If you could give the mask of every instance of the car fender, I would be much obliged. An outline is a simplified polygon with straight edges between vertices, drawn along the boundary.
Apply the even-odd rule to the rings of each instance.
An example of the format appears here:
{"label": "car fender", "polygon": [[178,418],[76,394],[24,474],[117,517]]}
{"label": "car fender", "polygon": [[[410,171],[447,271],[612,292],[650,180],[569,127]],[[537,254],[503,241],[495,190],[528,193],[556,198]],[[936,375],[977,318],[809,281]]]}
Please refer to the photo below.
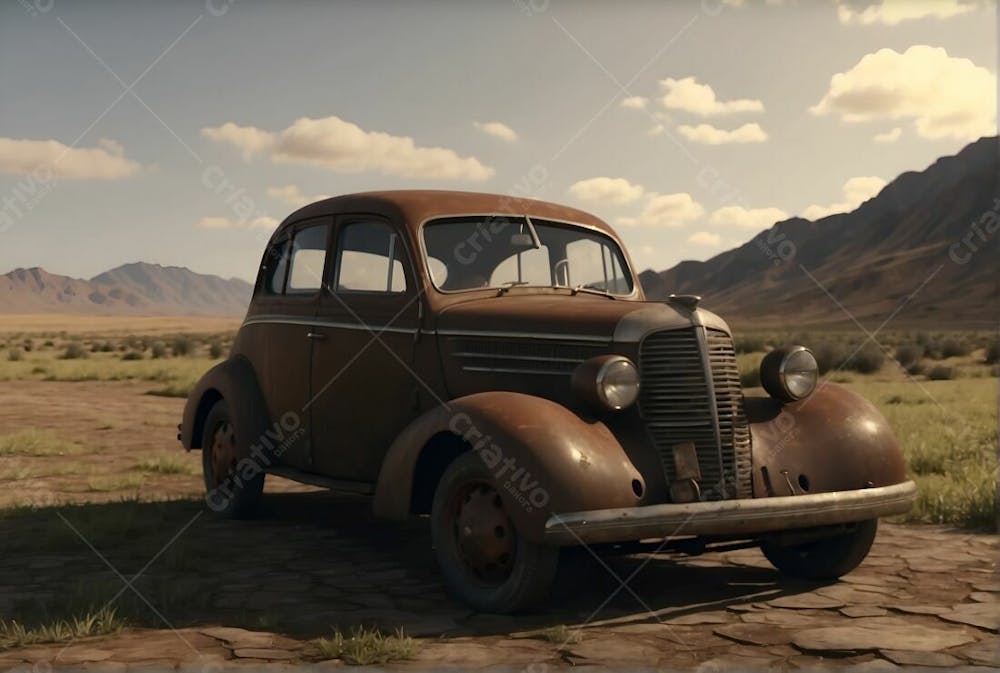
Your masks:
{"label": "car fender", "polygon": [[245,448],[264,435],[270,423],[270,417],[253,368],[249,361],[241,356],[235,356],[222,362],[206,372],[194,387],[188,397],[183,414],[179,437],[183,447],[188,450],[201,448],[203,424],[211,408],[218,399],[226,399],[235,424],[237,441],[247,443]]}
{"label": "car fender", "polygon": [[423,451],[435,451],[432,439],[444,432],[466,440],[470,450],[477,451],[494,476],[495,484],[516,527],[528,540],[543,540],[545,520],[553,513],[636,506],[645,487],[642,476],[630,461],[621,445],[603,422],[582,418],[566,407],[550,400],[520,393],[497,391],[468,395],[429,411],[411,423],[392,444],[382,465],[375,492],[374,510],[377,516],[399,520],[409,516],[417,463]]}
{"label": "car fender", "polygon": [[785,404],[768,397],[746,397],[745,406],[750,423],[752,440],[753,489],[755,497],[782,496],[849,490],[898,484],[906,480],[906,467],[902,452],[886,419],[868,400],[842,386],[822,382],[812,395],[797,402]]}

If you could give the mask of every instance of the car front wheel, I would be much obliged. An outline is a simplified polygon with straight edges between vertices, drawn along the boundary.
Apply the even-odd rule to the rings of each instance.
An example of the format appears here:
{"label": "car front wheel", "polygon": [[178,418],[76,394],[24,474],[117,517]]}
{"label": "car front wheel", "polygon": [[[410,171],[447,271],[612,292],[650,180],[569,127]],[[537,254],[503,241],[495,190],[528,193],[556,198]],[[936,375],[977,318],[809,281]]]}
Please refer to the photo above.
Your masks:
{"label": "car front wheel", "polygon": [[446,470],[437,487],[432,507],[431,526],[435,551],[444,576],[451,590],[458,598],[479,611],[504,614],[522,611],[541,603],[547,596],[558,565],[559,548],[533,543],[520,536],[496,488],[489,470],[477,454],[467,453],[457,458]]}
{"label": "car front wheel", "polygon": [[809,579],[835,579],[855,569],[866,557],[873,543],[877,528],[877,519],[856,523],[852,530],[838,535],[798,545],[779,545],[768,542],[761,543],[761,550],[770,563],[787,575]]}
{"label": "car front wheel", "polygon": [[202,439],[202,461],[207,503],[210,509],[228,518],[248,518],[256,512],[263,490],[265,475],[262,466],[241,464],[246,455],[241,449],[233,417],[225,400],[219,400],[212,407],[205,421]]}

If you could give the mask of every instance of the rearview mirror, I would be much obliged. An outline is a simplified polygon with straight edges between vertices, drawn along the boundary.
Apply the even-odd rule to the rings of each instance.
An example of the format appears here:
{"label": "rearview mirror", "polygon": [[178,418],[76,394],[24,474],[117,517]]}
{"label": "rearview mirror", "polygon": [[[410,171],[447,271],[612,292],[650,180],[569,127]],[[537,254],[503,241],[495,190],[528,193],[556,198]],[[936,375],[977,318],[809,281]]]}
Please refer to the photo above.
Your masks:
{"label": "rearview mirror", "polygon": [[512,235],[510,241],[510,245],[515,248],[535,248],[535,243],[531,235],[526,233],[518,233]]}

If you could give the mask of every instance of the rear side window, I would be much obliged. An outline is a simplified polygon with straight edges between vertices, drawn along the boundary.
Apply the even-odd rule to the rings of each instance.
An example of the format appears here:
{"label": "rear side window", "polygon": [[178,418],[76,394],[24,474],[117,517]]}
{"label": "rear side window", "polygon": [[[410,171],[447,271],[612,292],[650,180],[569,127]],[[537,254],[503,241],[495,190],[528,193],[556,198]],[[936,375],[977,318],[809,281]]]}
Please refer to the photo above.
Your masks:
{"label": "rear side window", "polygon": [[326,255],[328,228],[326,224],[307,226],[296,233],[291,244],[290,265],[286,293],[307,293],[319,290],[322,284],[324,266]]}
{"label": "rear side window", "polygon": [[402,243],[399,236],[391,227],[381,222],[354,222],[342,227],[338,248],[337,277],[335,287],[338,292],[359,292],[400,293],[406,290]]}
{"label": "rear side window", "polygon": [[263,294],[272,295],[278,295],[283,294],[285,285],[288,263],[288,241],[284,240],[274,244],[267,249],[262,264],[262,277],[261,290]]}

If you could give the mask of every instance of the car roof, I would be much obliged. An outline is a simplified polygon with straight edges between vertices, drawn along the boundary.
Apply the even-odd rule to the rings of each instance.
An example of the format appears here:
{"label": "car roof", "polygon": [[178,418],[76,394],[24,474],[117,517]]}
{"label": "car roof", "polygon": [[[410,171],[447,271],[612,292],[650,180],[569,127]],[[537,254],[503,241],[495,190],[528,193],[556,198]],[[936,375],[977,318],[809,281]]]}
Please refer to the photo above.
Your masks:
{"label": "car roof", "polygon": [[369,213],[381,215],[404,224],[414,233],[423,222],[433,218],[462,215],[485,214],[529,215],[537,218],[583,224],[599,229],[616,238],[615,232],[604,222],[592,214],[570,207],[530,198],[498,194],[441,190],[389,190],[342,195],[318,201],[300,208],[287,217],[275,231],[275,238],[297,222],[315,217],[353,213]]}

